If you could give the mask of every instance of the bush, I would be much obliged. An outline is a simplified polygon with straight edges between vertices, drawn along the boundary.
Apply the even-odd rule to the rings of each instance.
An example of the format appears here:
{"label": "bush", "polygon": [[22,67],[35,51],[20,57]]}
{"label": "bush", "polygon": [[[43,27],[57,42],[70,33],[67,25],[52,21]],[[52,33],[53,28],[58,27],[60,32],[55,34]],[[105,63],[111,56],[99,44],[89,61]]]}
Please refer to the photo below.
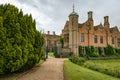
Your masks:
{"label": "bush", "polygon": [[99,53],[96,52],[92,52],[91,57],[100,57]]}
{"label": "bush", "polygon": [[91,48],[89,46],[85,46],[86,55],[89,56],[90,56],[91,52]]}
{"label": "bush", "polygon": [[102,53],[102,47],[98,47],[98,52],[100,55],[104,55]]}
{"label": "bush", "polygon": [[115,50],[112,46],[108,45],[105,49],[104,47],[105,55],[110,56],[115,54]]}
{"label": "bush", "polygon": [[78,57],[72,56],[68,58],[70,59],[69,60],[74,63],[79,65],[83,65],[84,61],[85,63],[85,58],[81,57]]}
{"label": "bush", "polygon": [[116,47],[115,51],[117,56],[120,56],[120,49],[117,49]]}
{"label": "bush", "polygon": [[83,57],[84,55],[83,51],[83,47],[81,46],[79,46],[79,56]]}
{"label": "bush", "polygon": [[97,53],[94,46],[91,46],[91,52],[90,57],[99,57],[100,56],[99,53]]}
{"label": "bush", "polygon": [[[83,66],[90,69],[97,71],[116,77],[120,78],[120,68],[119,68],[119,65],[116,65],[116,66],[111,66],[110,64],[114,65],[114,63],[110,63],[109,61],[106,63],[106,64],[104,62],[106,62],[106,61],[103,61],[101,60],[101,61],[92,61],[93,60],[85,62]],[[101,63],[101,61],[103,62]],[[109,63],[108,65],[107,63]],[[98,63],[99,62],[99,63]],[[104,64],[104,65],[103,64]],[[109,65],[109,66],[108,66]]]}
{"label": "bush", "polygon": [[36,29],[36,23],[33,19],[31,13],[29,16],[28,14],[24,15],[22,10],[18,10],[17,7],[14,6],[9,4],[4,4],[6,5],[0,5],[0,74],[12,73],[13,72],[22,71],[31,68],[36,64],[38,63],[41,58],[41,49],[43,45],[43,41],[44,41],[43,37],[40,32],[39,33]]}

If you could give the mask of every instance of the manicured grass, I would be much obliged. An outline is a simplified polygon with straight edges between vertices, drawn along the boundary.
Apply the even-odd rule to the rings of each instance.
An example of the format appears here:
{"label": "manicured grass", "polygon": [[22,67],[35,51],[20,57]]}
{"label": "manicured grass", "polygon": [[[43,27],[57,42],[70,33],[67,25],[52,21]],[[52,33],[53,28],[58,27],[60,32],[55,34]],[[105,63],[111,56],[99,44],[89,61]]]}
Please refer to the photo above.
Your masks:
{"label": "manicured grass", "polygon": [[50,52],[47,54],[51,57],[55,57],[53,52]]}
{"label": "manicured grass", "polygon": [[65,79],[63,80],[120,80],[120,79],[112,77],[108,75],[103,74],[96,71],[91,70],[80,66],[73,63],[68,60],[69,61],[65,61],[64,64],[64,77]]}
{"label": "manicured grass", "polygon": [[39,64],[45,63],[44,62],[44,60],[40,60]]}
{"label": "manicured grass", "polygon": [[43,62],[44,64],[44,60],[40,60],[38,64],[36,64],[36,66],[40,66]]}
{"label": "manicured grass", "polygon": [[86,62],[85,61],[84,66],[90,69],[94,70],[107,74],[115,77],[119,77],[120,79],[120,60],[90,60]]}

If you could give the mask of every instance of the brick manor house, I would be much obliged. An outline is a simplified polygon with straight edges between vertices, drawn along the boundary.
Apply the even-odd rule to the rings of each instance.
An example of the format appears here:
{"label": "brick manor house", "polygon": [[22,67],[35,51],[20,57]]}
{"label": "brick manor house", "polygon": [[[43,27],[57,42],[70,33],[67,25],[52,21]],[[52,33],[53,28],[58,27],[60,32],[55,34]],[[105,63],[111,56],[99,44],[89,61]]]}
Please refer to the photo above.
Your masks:
{"label": "brick manor house", "polygon": [[43,34],[45,42],[44,40],[44,48],[47,46],[50,52],[54,51],[55,46],[56,46],[58,41],[59,41],[60,36],[55,34],[54,30],[52,35],[51,33],[50,35],[50,31],[48,31],[47,34]]}
{"label": "brick manor house", "polygon": [[110,27],[109,18],[110,17],[106,16],[104,18],[104,24],[101,23],[95,26],[94,23],[92,12],[93,11],[89,11],[88,14],[88,18],[84,23],[80,23],[78,22],[79,16],[74,10],[74,5],[73,8],[73,12],[69,15],[69,19],[70,20],[66,21],[63,31],[62,29],[62,36],[64,39],[64,47],[66,47],[70,48],[73,53],[77,56],[78,56],[78,46],[87,46],[102,47],[107,47],[105,46],[110,45],[116,48],[120,48],[120,33],[117,26],[113,27]]}

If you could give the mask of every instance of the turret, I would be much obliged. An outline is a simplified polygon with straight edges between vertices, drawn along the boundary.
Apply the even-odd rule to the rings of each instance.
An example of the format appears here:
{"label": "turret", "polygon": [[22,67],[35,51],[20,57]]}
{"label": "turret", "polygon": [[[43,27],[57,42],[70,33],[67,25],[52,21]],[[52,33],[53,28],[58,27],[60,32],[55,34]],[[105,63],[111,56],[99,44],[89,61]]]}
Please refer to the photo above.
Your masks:
{"label": "turret", "polygon": [[69,48],[71,48],[71,51],[75,54],[73,55],[78,56],[78,48],[75,47],[78,46],[78,37],[77,39],[78,31],[78,19],[79,15],[74,11],[74,4],[73,6],[73,11],[69,16]]}
{"label": "turret", "polygon": [[73,11],[69,16],[70,25],[73,26],[77,26],[74,24],[78,24],[78,19],[79,15],[75,12],[74,8],[74,4],[73,7]]}

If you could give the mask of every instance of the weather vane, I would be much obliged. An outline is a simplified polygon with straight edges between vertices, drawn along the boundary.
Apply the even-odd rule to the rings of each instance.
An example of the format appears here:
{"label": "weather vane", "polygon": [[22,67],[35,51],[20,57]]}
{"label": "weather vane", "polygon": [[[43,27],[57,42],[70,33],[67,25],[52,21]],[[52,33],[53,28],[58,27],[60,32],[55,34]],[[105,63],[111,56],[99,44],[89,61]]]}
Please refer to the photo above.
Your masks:
{"label": "weather vane", "polygon": [[73,13],[74,11],[74,3],[73,5]]}

